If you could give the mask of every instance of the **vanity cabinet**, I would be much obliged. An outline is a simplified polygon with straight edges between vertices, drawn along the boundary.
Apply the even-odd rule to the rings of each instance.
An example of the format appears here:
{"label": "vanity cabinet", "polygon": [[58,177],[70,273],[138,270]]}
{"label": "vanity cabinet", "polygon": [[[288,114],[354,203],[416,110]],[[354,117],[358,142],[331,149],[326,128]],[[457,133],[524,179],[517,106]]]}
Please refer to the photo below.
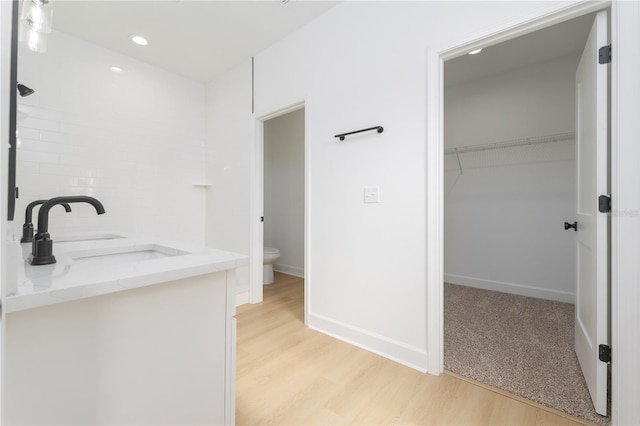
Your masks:
{"label": "vanity cabinet", "polygon": [[[161,425],[168,424],[202,424],[217,425],[234,423],[235,373],[235,308],[233,286],[235,269],[228,269],[116,292],[11,312],[6,315],[3,424],[46,424],[50,425],[135,424]],[[50,297],[57,297],[53,290]]]}

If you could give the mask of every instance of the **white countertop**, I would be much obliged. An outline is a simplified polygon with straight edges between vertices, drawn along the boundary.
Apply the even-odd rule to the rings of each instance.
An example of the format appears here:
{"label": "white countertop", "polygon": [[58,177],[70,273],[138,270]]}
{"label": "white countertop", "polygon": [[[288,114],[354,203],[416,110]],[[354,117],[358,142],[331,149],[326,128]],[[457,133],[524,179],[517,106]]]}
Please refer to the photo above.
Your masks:
{"label": "white countertop", "polygon": [[[9,242],[17,269],[9,271],[7,296],[3,304],[6,312],[14,312],[74,300],[117,292],[224,270],[234,269],[248,264],[248,256],[215,249],[205,248],[157,238],[136,237],[100,239],[87,239],[92,237],[103,238],[115,235],[106,233],[52,236],[54,254],[58,263],[47,265],[33,266],[26,262],[32,247],[30,243]],[[140,251],[150,253],[160,249],[159,258],[140,260],[131,258],[123,260],[118,255],[102,256],[106,254],[121,251],[129,253]]]}

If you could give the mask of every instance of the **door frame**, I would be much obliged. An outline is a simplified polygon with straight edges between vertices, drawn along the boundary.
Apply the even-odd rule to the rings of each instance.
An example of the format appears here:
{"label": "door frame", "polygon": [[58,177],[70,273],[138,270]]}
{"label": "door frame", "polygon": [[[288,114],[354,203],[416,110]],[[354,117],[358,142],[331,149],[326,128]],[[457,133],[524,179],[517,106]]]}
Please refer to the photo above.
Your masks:
{"label": "door frame", "polygon": [[250,250],[249,273],[249,303],[253,304],[263,302],[263,223],[260,218],[264,216],[264,123],[269,120],[300,109],[304,109],[304,239],[304,322],[306,326],[309,309],[309,302],[308,291],[310,283],[310,269],[309,206],[310,194],[309,163],[309,102],[306,96],[293,101],[288,104],[266,112],[254,113],[252,119],[251,157],[250,210]]}
{"label": "door frame", "polygon": [[[634,357],[640,345],[634,333],[635,327],[640,324],[640,314],[635,312],[634,303],[638,301],[639,292],[633,288],[640,270],[633,260],[640,257],[640,245],[634,242],[640,234],[640,225],[636,223],[640,217],[640,198],[630,183],[640,181],[640,172],[629,154],[640,152],[633,145],[640,136],[640,126],[634,122],[629,111],[637,103],[638,87],[632,76],[640,71],[640,62],[636,59],[631,45],[633,37],[639,33],[640,9],[634,2],[587,1],[575,3],[525,21],[516,21],[500,30],[437,49],[427,51],[427,82],[428,124],[426,161],[427,177],[427,335],[428,372],[437,375],[444,371],[444,333],[443,262],[444,254],[443,223],[444,189],[443,185],[444,153],[443,121],[444,83],[443,67],[444,61],[461,56],[475,49],[492,45],[584,15],[611,7],[611,39],[614,57],[611,72],[611,170],[616,170],[611,179],[612,207],[611,228],[612,248],[611,252],[612,404],[612,423],[635,423],[640,417],[640,409],[633,406],[640,393],[635,381],[640,375],[640,368],[635,365]],[[619,65],[625,59],[624,71]],[[624,322],[623,317],[634,320]]]}
{"label": "door frame", "polygon": [[[3,150],[0,158],[0,277],[0,377],[4,377],[5,324],[6,313],[1,308],[1,304],[5,300],[8,276],[7,271],[8,228],[7,217],[7,205],[4,201],[8,199],[8,174],[4,171],[8,170],[8,150],[4,151],[10,144],[9,132],[4,130],[9,128],[10,95],[11,91],[9,73],[3,70],[10,70],[11,53],[12,13],[15,2],[3,1],[0,4],[0,71],[0,125],[0,129],[3,129],[0,135],[0,144]],[[0,381],[0,425],[3,421],[4,381]]]}

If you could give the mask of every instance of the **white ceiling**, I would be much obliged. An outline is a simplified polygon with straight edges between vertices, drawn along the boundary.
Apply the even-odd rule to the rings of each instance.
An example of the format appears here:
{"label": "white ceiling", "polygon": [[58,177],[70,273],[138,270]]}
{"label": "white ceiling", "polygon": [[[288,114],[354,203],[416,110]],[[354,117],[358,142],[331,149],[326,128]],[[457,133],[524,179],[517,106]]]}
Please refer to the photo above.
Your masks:
{"label": "white ceiling", "polygon": [[[340,2],[338,1],[310,1],[292,0],[286,4],[278,0],[262,0],[258,1],[172,0],[119,1],[114,0],[55,0],[53,4],[54,10],[53,25],[55,29],[200,82],[207,82],[306,24]],[[150,43],[144,47],[133,44],[129,38],[133,33],[143,35]]]}
{"label": "white ceiling", "polygon": [[[54,29],[55,29],[200,82],[207,82],[303,26],[340,2],[331,0],[292,0],[285,4],[279,0],[226,0],[140,0],[136,1],[102,0],[54,0]],[[593,18],[591,14],[528,34],[502,43],[487,47],[478,55],[465,55],[445,62],[445,85],[451,85],[552,60],[582,51]],[[133,44],[129,38],[134,33],[147,37],[150,45],[143,47]]]}
{"label": "white ceiling", "polygon": [[568,21],[510,40],[484,48],[478,55],[464,55],[445,62],[445,85],[448,86],[462,83],[476,79],[521,68],[535,64],[542,63],[570,55],[581,53],[586,42],[595,14],[590,14]]}

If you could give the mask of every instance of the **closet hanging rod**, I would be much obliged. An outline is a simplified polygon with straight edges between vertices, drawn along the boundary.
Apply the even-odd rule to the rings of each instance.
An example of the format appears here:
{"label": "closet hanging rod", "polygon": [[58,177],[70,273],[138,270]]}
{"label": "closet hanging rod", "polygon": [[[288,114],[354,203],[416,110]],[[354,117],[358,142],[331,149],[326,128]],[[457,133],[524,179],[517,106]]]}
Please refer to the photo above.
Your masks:
{"label": "closet hanging rod", "polygon": [[568,132],[566,133],[562,133],[528,138],[518,139],[493,143],[478,145],[473,145],[462,147],[445,149],[444,154],[460,154],[472,152],[476,152],[502,148],[540,144],[544,143],[557,142],[575,139],[575,132]]}
{"label": "closet hanging rod", "polygon": [[373,130],[377,130],[378,133],[382,133],[384,129],[383,128],[382,126],[377,126],[369,128],[368,128],[350,132],[336,135],[333,137],[340,138],[341,141],[345,140],[346,136],[354,134]]}

